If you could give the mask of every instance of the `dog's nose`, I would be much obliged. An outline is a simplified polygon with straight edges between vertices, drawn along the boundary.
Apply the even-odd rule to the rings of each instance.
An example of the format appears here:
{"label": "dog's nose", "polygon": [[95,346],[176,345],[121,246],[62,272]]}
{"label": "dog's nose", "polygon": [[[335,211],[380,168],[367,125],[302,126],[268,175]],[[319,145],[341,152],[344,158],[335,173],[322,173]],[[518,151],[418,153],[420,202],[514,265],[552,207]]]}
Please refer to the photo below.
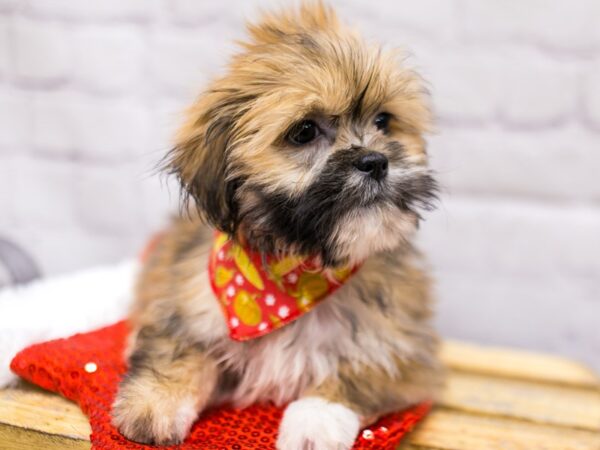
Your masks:
{"label": "dog's nose", "polygon": [[360,156],[353,164],[359,171],[367,173],[375,180],[380,181],[387,175],[388,167],[388,160],[386,156],[378,152],[372,151]]}

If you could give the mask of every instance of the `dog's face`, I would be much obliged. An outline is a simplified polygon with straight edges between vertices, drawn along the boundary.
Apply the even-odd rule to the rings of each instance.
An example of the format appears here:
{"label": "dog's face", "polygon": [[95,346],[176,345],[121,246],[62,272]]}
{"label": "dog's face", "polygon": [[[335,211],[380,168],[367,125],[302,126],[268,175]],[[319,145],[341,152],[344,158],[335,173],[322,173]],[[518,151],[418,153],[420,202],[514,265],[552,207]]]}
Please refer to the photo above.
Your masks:
{"label": "dog's face", "polygon": [[232,234],[241,234],[253,247],[267,252],[288,251],[320,255],[325,265],[359,262],[374,252],[394,248],[407,240],[417,225],[419,208],[428,207],[435,194],[435,183],[428,170],[423,134],[429,126],[429,114],[420,80],[412,71],[402,68],[396,55],[366,44],[354,33],[340,25],[330,9],[318,4],[302,7],[299,12],[266,17],[259,25],[250,26],[251,42],[243,44],[243,51],[234,57],[227,74],[214,82],[191,109],[168,161],[170,170],[178,175],[187,196],[192,198],[203,216],[216,227]]}

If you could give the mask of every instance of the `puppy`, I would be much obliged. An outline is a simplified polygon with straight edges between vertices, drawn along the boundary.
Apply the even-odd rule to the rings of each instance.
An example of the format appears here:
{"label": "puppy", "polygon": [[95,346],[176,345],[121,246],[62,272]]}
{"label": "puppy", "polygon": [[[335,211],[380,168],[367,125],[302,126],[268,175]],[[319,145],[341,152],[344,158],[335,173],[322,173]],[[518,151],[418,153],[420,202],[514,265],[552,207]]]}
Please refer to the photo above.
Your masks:
{"label": "puppy", "polygon": [[[259,24],[248,25],[250,38],[233,58],[225,75],[213,82],[192,106],[164,165],[179,178],[186,201],[183,215],[162,234],[147,257],[139,281],[136,301],[130,319],[133,328],[128,353],[129,370],[120,386],[113,408],[113,422],[125,437],[143,443],[163,445],[181,443],[201,412],[223,402],[242,407],[259,401],[287,405],[278,435],[277,448],[288,450],[338,450],[351,448],[360,428],[384,414],[434,397],[440,384],[440,369],[435,355],[437,338],[430,324],[430,283],[418,253],[411,244],[422,211],[430,208],[437,188],[428,166],[424,137],[431,120],[421,79],[399,62],[396,54],[368,44],[338,21],[332,10],[318,2],[264,17]],[[250,252],[272,262],[310,257],[313,268],[308,273],[329,281],[340,268],[347,271],[343,282],[326,281],[331,291],[312,309],[288,324],[277,323],[284,314],[263,325],[273,331],[248,340],[232,340],[230,327],[240,324],[236,317],[229,322],[224,309],[229,300],[216,294],[213,283],[227,283],[231,277],[214,281],[209,266],[214,255],[213,232],[206,223],[216,229],[247,257]],[[260,318],[263,298],[246,296],[244,305]]]}

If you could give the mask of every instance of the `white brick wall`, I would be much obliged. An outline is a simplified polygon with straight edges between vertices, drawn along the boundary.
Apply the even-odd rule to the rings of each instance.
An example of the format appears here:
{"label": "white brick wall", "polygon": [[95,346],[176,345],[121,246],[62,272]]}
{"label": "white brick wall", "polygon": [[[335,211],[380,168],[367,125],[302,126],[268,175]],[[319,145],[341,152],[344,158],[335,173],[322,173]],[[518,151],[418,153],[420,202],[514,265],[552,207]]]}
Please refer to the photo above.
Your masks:
{"label": "white brick wall", "polygon": [[572,54],[592,52],[600,47],[600,31],[598,22],[600,15],[600,4],[595,0],[573,0],[567,4],[560,2],[550,2],[544,0],[460,0],[458,6],[464,17],[460,24],[461,33],[472,40],[480,40],[499,43],[509,41],[520,45],[525,44],[541,46],[553,50],[564,50]]}
{"label": "white brick wall", "polygon": [[28,94],[14,91],[6,86],[1,86],[0,91],[0,148],[2,148],[0,155],[10,152],[14,152],[18,149],[22,149],[26,147],[30,141],[30,129],[31,123],[30,112],[28,106]]}
{"label": "white brick wall", "polygon": [[584,80],[581,86],[580,94],[583,99],[586,117],[593,128],[600,131],[600,58],[594,66],[590,68],[584,76]]}
{"label": "white brick wall", "polygon": [[72,55],[71,42],[67,33],[65,25],[49,21],[34,20],[20,16],[14,16],[12,22],[12,36],[9,36],[9,41],[13,46],[13,62],[16,81],[33,85],[52,85],[66,82],[72,69]]}
{"label": "white brick wall", "polygon": [[30,15],[47,19],[59,19],[79,21],[112,21],[116,20],[131,21],[131,22],[149,20],[155,12],[156,0],[104,0],[87,4],[83,2],[74,2],[70,0],[22,0],[23,6],[23,10]]}
{"label": "white brick wall", "polygon": [[113,27],[110,33],[106,33],[106,27],[99,25],[80,28],[73,33],[74,55],[73,53],[74,69],[73,75],[75,83],[80,84],[82,89],[99,94],[125,95],[126,91],[130,91],[135,83],[139,83],[144,74],[144,62],[147,57],[144,38],[137,28],[124,23],[121,27]]}
{"label": "white brick wall", "polygon": [[[411,60],[431,83],[438,122],[438,133],[430,139],[431,158],[445,189],[440,208],[424,225],[421,240],[437,276],[440,305],[439,325],[445,334],[487,342],[555,351],[582,358],[600,368],[600,335],[596,330],[600,311],[600,3],[596,0],[573,0],[567,3],[542,0],[346,0],[332,0],[345,18],[357,24],[367,36],[409,49]],[[167,149],[180,111],[208,79],[219,71],[233,47],[232,40],[241,37],[244,17],[253,17],[259,6],[267,7],[282,1],[112,0],[85,2],[66,0],[0,0],[0,234],[13,238],[33,252],[46,273],[58,273],[101,262],[116,261],[137,251],[149,233],[160,228],[177,203],[177,187],[153,174],[154,166]]]}

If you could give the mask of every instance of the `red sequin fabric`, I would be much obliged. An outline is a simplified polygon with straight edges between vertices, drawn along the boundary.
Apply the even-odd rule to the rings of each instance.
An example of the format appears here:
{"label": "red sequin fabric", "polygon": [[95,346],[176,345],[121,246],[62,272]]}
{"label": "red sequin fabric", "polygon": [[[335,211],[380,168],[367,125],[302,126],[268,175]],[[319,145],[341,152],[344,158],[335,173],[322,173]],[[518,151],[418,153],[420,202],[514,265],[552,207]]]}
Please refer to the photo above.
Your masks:
{"label": "red sequin fabric", "polygon": [[[11,364],[11,369],[25,379],[45,389],[56,392],[78,403],[90,420],[92,432],[90,437],[93,449],[132,449],[139,450],[157,447],[138,444],[127,440],[111,425],[110,409],[119,381],[127,369],[122,355],[128,328],[126,321],[114,325],[91,332],[31,346],[17,354]],[[231,450],[274,449],[277,431],[283,410],[271,405],[257,405],[244,409],[222,408],[206,411],[193,426],[190,434],[183,444],[164,448],[175,449]],[[422,404],[406,411],[390,414],[359,434],[354,449],[365,449],[394,450],[402,437],[418,423],[429,410],[429,404]]]}

